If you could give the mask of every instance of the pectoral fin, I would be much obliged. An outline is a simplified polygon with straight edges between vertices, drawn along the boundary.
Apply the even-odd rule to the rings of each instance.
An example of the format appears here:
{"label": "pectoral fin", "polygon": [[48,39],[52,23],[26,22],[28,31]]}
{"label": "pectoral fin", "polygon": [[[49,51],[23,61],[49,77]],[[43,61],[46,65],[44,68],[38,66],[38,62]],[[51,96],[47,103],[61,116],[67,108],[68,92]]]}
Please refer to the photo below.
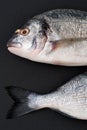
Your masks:
{"label": "pectoral fin", "polygon": [[[65,48],[66,50],[66,46],[69,50],[71,46],[73,48],[72,51],[76,51],[77,53],[78,49],[80,51],[84,48],[84,49],[87,48],[87,38],[73,38],[75,39],[71,38],[69,39],[63,39],[55,41],[51,41],[51,49],[49,53],[50,53],[58,49],[59,48]],[[80,54],[81,54],[82,53],[80,53]]]}

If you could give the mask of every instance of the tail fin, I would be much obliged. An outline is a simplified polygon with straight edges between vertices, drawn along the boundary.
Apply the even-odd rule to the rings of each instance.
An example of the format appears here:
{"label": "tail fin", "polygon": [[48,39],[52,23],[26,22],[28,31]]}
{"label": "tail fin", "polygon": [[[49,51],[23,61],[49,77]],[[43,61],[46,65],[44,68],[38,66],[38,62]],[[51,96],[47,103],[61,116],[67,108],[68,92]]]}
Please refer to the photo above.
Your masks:
{"label": "tail fin", "polygon": [[6,118],[13,118],[21,116],[35,110],[35,108],[30,108],[29,105],[29,99],[28,98],[30,94],[33,94],[27,90],[23,88],[8,86],[10,87],[6,87],[6,89],[9,95],[15,102],[10,110],[9,110]]}

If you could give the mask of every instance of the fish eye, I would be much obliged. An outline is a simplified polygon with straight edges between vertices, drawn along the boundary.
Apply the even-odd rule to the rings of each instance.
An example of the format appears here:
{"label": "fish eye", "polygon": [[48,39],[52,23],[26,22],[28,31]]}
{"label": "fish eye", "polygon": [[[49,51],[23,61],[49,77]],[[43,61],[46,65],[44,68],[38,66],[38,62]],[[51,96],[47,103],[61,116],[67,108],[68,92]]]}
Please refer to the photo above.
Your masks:
{"label": "fish eye", "polygon": [[20,32],[21,35],[26,36],[28,33],[29,35],[30,30],[27,28],[23,29],[21,29]]}
{"label": "fish eye", "polygon": [[23,28],[25,29],[18,29],[14,32],[21,35],[25,36],[31,31],[27,28]]}

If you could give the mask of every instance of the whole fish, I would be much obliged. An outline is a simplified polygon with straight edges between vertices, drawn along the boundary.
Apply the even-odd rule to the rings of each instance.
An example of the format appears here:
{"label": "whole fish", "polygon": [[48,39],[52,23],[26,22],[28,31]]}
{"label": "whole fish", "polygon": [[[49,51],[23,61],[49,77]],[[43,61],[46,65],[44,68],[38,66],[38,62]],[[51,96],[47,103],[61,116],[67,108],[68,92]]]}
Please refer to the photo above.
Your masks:
{"label": "whole fish", "polygon": [[15,87],[10,86],[6,88],[9,94],[15,102],[13,106],[9,111],[7,115],[7,118],[14,118],[20,116],[21,116],[30,112],[44,108],[48,108],[52,109],[56,111],[61,111],[59,112],[65,113],[65,114],[75,118],[80,119],[87,120],[87,73],[84,73],[77,76],[70,81],[65,84],[62,86],[58,88],[53,92],[45,94],[39,94],[34,92],[30,92],[30,91],[23,88]]}
{"label": "whole fish", "polygon": [[57,65],[74,66],[78,66],[87,65],[87,12],[77,10],[69,9],[57,9],[55,10],[49,11],[36,16],[31,19],[21,28],[16,30],[14,35],[13,36],[9,41],[7,45],[9,51],[12,53],[17,55],[31,60],[34,61],[52,64]]}

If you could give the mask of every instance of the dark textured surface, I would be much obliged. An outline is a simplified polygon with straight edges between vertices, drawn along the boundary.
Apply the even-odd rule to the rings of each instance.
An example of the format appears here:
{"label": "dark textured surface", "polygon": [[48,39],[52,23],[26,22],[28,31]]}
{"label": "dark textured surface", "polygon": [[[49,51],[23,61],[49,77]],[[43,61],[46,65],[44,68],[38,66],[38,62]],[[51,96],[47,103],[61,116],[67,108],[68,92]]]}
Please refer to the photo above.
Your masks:
{"label": "dark textured surface", "polygon": [[12,120],[6,120],[5,117],[8,110],[11,106],[13,102],[7,94],[5,90],[5,86],[13,85],[22,87],[27,88],[31,90],[43,93],[45,93],[55,89],[58,85],[59,86],[64,83],[72,77],[82,72],[87,71],[87,67],[66,67],[54,66],[45,64],[35,63],[21,58],[13,55],[8,52],[6,47],[6,43],[11,36],[15,29],[16,29],[23,25],[30,18],[45,11],[57,8],[70,8],[83,10],[87,11],[87,1],[85,0],[55,0],[7,0],[9,1],[4,0],[0,0],[0,130],[78,130],[76,129],[82,130],[86,130],[87,128],[87,121],[82,121],[73,119],[63,116],[63,115],[48,109],[44,109],[36,112],[33,112],[23,117]]}

